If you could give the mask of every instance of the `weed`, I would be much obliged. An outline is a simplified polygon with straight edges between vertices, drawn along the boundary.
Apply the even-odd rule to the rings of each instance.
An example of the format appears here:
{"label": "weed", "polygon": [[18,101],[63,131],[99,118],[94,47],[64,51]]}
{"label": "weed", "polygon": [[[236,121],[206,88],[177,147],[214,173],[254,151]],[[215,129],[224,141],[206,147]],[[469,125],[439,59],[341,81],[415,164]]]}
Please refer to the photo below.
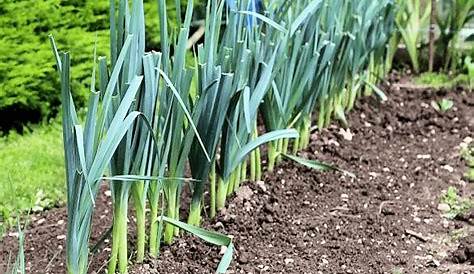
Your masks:
{"label": "weed", "polygon": [[472,207],[473,205],[472,201],[468,199],[465,199],[458,195],[458,191],[455,187],[451,186],[447,189],[447,190],[445,194],[441,197],[441,202],[446,204],[450,206],[450,210],[446,212],[444,216],[449,219],[453,219],[468,212]]}

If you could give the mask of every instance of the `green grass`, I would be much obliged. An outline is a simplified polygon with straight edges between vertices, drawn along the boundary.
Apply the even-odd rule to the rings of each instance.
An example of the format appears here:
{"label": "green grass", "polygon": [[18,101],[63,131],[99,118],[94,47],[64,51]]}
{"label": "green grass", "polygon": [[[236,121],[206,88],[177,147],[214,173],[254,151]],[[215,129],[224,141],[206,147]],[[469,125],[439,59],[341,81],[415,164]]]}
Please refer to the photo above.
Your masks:
{"label": "green grass", "polygon": [[414,83],[418,85],[426,85],[435,88],[453,88],[457,86],[469,86],[469,79],[468,75],[464,74],[460,74],[454,77],[448,75],[443,73],[434,73],[426,72],[428,73],[423,73],[418,76],[414,77]]}
{"label": "green grass", "polygon": [[38,211],[47,208],[64,201],[65,197],[65,192],[62,141],[60,123],[56,122],[50,125],[42,125],[37,127],[32,132],[21,135],[12,133],[5,137],[0,138],[0,183],[0,237],[4,228],[14,223],[16,214],[26,214],[29,210]]}

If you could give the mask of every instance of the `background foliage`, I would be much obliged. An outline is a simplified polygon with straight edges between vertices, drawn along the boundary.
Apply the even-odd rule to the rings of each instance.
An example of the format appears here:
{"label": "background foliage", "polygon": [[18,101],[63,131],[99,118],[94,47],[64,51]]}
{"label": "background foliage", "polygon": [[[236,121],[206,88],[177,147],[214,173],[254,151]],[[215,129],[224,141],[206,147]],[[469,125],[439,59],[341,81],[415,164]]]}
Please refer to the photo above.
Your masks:
{"label": "background foliage", "polygon": [[[58,110],[59,104],[58,79],[54,66],[54,62],[48,38],[48,34],[52,33],[59,45],[71,52],[72,58],[72,86],[76,102],[83,106],[89,85],[90,73],[92,66],[92,53],[96,40],[98,55],[108,55],[108,27],[109,0],[5,0],[0,2],[0,118],[0,132],[5,132],[13,128],[21,131],[26,122],[38,122],[43,119],[54,116]],[[157,15],[157,5],[155,0],[146,0],[145,4],[147,28],[147,33],[155,34],[148,37],[148,46],[151,49],[159,47],[159,33]],[[175,24],[176,13],[173,4],[175,0],[169,0],[168,22]]]}

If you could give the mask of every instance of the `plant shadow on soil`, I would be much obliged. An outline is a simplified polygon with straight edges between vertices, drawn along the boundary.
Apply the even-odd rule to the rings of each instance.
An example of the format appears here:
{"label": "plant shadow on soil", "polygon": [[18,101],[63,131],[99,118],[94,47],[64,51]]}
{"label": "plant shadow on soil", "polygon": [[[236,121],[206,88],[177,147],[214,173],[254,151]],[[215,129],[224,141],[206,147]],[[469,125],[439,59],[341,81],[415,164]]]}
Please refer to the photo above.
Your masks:
{"label": "plant shadow on soil", "polygon": [[[465,170],[458,147],[465,137],[474,137],[474,94],[461,90],[412,90],[397,86],[398,79],[392,75],[391,84],[384,87],[389,100],[382,104],[374,98],[363,98],[349,115],[351,134],[342,134],[340,127],[333,126],[313,135],[308,149],[300,153],[302,157],[330,162],[357,175],[355,179],[333,172],[321,173],[284,160],[272,174],[265,174],[263,183],[246,183],[230,201],[227,208],[214,220],[206,221],[204,227],[233,235],[236,249],[229,273],[398,273],[468,273],[474,273],[474,267],[468,264],[456,264],[452,262],[458,246],[458,238],[473,235],[472,220],[448,220],[443,218],[437,208],[442,191],[455,185],[465,197],[473,197],[473,186],[463,181],[462,176]],[[33,216],[26,233],[26,254],[28,273],[65,273],[65,241],[66,217],[65,208],[58,208]],[[163,247],[159,259],[147,259],[144,264],[132,266],[129,273],[214,273],[219,260],[221,248],[208,245],[193,237],[186,235],[177,239],[172,246]],[[111,223],[110,199],[102,194],[97,203],[93,229],[92,242],[96,242]],[[110,245],[106,243],[92,258],[91,271],[103,273]],[[3,263],[16,248],[16,237],[11,233],[2,240],[0,253]],[[454,108],[441,115],[430,106],[430,101],[446,98],[454,100]],[[466,245],[474,242],[465,239],[461,242]],[[132,217],[130,231],[134,230]],[[130,236],[131,247],[135,239]]]}

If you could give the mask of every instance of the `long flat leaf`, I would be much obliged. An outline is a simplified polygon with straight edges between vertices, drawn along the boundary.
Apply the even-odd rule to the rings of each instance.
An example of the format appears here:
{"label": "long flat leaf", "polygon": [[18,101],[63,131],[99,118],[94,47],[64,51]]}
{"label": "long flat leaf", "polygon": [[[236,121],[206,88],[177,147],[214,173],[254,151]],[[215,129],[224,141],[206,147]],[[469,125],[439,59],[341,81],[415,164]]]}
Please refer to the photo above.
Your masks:
{"label": "long flat leaf", "polygon": [[282,139],[289,139],[298,138],[299,136],[298,132],[294,129],[284,129],[282,130],[277,130],[267,133],[266,133],[251,141],[242,147],[230,166],[230,168],[225,171],[224,177],[227,178],[230,176],[231,172],[235,170],[239,164],[243,162],[247,156],[247,155],[260,146],[264,144],[275,140]]}
{"label": "long flat leaf", "polygon": [[338,171],[350,177],[354,178],[356,177],[354,173],[349,172],[331,164],[326,163],[319,161],[314,160],[310,160],[296,156],[292,155],[284,154],[281,155],[285,157],[292,160],[300,164],[316,170],[323,171]]}
{"label": "long flat leaf", "polygon": [[165,216],[160,216],[157,221],[164,221],[182,229],[209,243],[220,246],[226,246],[227,249],[222,258],[218,266],[217,273],[226,273],[227,270],[231,262],[234,248],[233,247],[232,240],[230,237],[220,233],[211,231],[198,227],[176,220],[169,218]]}

